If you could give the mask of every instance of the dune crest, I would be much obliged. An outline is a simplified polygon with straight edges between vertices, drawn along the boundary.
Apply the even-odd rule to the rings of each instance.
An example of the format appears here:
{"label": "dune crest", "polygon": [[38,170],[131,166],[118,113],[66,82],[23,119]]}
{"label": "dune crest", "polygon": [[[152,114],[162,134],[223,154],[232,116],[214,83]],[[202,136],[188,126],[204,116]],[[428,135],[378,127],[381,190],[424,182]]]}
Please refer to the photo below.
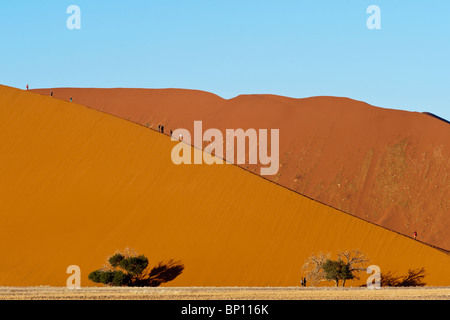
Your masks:
{"label": "dune crest", "polygon": [[[194,120],[202,120],[205,128],[217,128],[223,131],[228,128],[280,129],[280,168],[276,175],[267,178],[290,189],[366,220],[411,237],[416,231],[420,240],[450,251],[450,126],[445,122],[426,114],[379,108],[360,101],[344,98],[327,96],[297,99],[273,95],[242,95],[226,100],[207,92],[179,89],[104,89],[57,88],[34,90],[44,95],[53,90],[56,98],[67,99],[71,96],[80,104],[156,129],[160,123],[168,130],[178,128],[193,129]],[[260,167],[256,165],[242,165],[245,169],[260,173]]]}

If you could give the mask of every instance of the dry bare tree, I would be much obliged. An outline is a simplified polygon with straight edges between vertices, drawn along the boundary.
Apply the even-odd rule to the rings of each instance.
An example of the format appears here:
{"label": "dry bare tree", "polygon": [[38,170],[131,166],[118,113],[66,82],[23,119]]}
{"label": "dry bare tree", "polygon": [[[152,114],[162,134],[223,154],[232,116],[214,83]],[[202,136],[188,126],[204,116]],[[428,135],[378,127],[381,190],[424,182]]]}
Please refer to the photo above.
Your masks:
{"label": "dry bare tree", "polygon": [[306,276],[311,285],[314,286],[321,282],[325,280],[325,273],[322,267],[325,262],[330,259],[330,253],[323,253],[321,252],[317,255],[313,254],[305,260],[305,262],[302,267],[302,271]]}

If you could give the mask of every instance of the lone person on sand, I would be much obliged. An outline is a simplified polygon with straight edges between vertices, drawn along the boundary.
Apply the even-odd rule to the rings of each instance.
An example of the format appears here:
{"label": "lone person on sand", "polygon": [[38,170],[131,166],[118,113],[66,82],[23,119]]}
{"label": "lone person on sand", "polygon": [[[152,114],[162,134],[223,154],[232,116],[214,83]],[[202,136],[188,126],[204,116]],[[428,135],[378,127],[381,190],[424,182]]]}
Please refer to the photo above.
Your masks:
{"label": "lone person on sand", "polygon": [[416,230],[415,232],[414,230],[413,236],[416,241],[417,234]]}
{"label": "lone person on sand", "polygon": [[72,102],[72,97],[70,97],[70,102]]}
{"label": "lone person on sand", "polygon": [[51,91],[50,94],[51,98],[53,95],[53,91]]}
{"label": "lone person on sand", "polygon": [[26,86],[26,90],[28,90],[29,89],[29,85],[27,84]]}

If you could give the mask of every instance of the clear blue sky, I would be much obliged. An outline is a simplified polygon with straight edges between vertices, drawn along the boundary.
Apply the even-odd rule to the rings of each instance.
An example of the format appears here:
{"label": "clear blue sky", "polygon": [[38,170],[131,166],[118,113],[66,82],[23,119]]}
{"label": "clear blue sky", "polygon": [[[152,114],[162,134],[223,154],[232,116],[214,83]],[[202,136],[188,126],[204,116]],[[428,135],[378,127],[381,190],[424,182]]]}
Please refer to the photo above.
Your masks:
{"label": "clear blue sky", "polygon": [[[162,0],[158,1],[134,0],[121,1],[103,0],[0,1],[0,84],[23,88],[28,82],[32,88],[72,86],[77,87],[106,87],[185,88],[209,91],[228,99],[240,94],[269,93],[299,98],[320,95],[345,96],[382,107],[418,111],[429,111],[450,120],[450,0],[419,1],[415,0],[282,0]],[[81,8],[81,30],[69,30],[66,25],[67,7],[73,3]],[[381,30],[370,30],[366,27],[367,7],[374,4],[381,8]]]}

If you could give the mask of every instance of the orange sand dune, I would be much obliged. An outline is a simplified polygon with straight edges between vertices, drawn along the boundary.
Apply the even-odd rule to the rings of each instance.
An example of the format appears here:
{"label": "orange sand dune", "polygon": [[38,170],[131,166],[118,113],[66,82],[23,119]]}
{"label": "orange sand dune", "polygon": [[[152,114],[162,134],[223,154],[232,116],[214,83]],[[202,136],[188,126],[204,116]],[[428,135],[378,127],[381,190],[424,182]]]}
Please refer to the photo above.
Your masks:
{"label": "orange sand dune", "polygon": [[[450,250],[450,126],[445,122],[425,114],[378,108],[362,102],[345,98],[323,97],[296,99],[272,95],[243,95],[227,100],[206,92],[176,89],[101,89],[53,88],[55,97],[68,100],[71,95],[75,102],[154,128],[162,123],[167,130],[182,127],[192,130],[194,120],[202,120],[204,131],[208,128],[231,129],[244,128],[280,129],[280,169],[277,175],[268,178],[273,181],[321,202],[411,237],[415,230],[420,240]],[[258,166],[246,165],[246,169],[259,173]],[[48,96],[51,89],[40,89],[35,91]]]}
{"label": "orange sand dune", "polygon": [[[0,85],[0,244],[0,286],[66,285],[66,267],[74,264],[80,266],[82,274],[82,286],[94,285],[86,279],[89,272],[100,267],[109,254],[128,246],[149,257],[151,263],[170,258],[180,259],[186,266],[184,273],[168,285],[175,286],[297,286],[301,276],[300,269],[305,259],[313,252],[358,248],[369,256],[384,272],[393,271],[404,274],[408,268],[425,267],[428,275],[425,279],[428,285],[449,286],[450,256],[424,244],[349,215],[295,193],[233,165],[174,165],[169,157],[174,143],[166,136],[122,119],[75,104]],[[361,282],[349,282],[354,285],[365,282],[367,275],[362,274]]]}

